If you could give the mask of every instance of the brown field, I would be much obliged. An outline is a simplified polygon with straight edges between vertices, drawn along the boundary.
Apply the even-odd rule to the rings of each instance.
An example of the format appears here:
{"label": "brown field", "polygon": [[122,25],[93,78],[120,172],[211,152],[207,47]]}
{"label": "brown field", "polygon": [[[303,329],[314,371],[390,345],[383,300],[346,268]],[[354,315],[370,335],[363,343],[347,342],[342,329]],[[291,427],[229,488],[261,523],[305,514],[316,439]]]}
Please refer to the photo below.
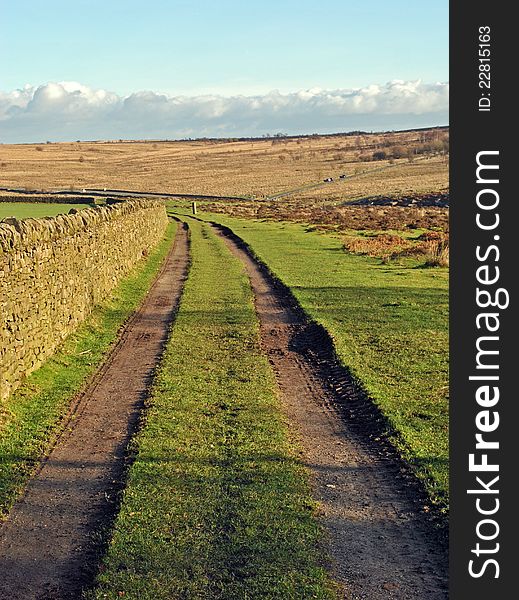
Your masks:
{"label": "brown field", "polygon": [[[426,159],[413,153],[426,146],[430,154],[444,152],[448,136],[446,128],[436,130],[379,134],[318,136],[295,138],[259,139],[249,141],[207,140],[168,142],[91,142],[14,145],[0,145],[0,185],[33,189],[101,187],[163,192],[244,196],[259,198],[322,181],[326,177],[336,178],[343,173],[350,175],[368,170],[374,172],[328,185],[321,189],[300,194],[301,201],[339,200],[382,193],[399,193],[410,188],[422,192],[436,191],[448,187],[448,167],[444,155]],[[387,159],[372,161],[374,152],[387,153]],[[402,158],[390,158],[394,154]]]}
{"label": "brown field", "polygon": [[352,173],[353,177],[336,181],[320,188],[296,195],[301,202],[324,201],[340,202],[378,195],[397,196],[409,194],[423,194],[448,190],[449,186],[448,175],[448,162],[446,156],[433,156],[425,158],[416,159],[411,163],[406,159],[400,159],[391,164],[385,161],[380,165],[376,162],[352,165],[345,171]]}
{"label": "brown field", "polygon": [[[157,142],[85,142],[15,145],[0,145],[0,186],[33,190],[76,189],[91,187],[127,189],[141,191],[245,197],[243,201],[224,201],[203,203],[206,210],[244,217],[290,220],[336,231],[345,236],[345,245],[350,251],[388,257],[414,252],[413,248],[425,253],[432,244],[441,252],[449,224],[448,209],[430,206],[348,206],[350,201],[377,196],[396,198],[414,195],[448,193],[448,128],[377,134],[317,136],[244,140],[205,140]],[[406,232],[415,237],[427,229],[444,234],[440,242],[405,241],[395,238],[354,238],[366,232]],[[291,190],[290,195],[274,199],[268,197]],[[326,177],[332,177],[334,182],[322,184]]]}

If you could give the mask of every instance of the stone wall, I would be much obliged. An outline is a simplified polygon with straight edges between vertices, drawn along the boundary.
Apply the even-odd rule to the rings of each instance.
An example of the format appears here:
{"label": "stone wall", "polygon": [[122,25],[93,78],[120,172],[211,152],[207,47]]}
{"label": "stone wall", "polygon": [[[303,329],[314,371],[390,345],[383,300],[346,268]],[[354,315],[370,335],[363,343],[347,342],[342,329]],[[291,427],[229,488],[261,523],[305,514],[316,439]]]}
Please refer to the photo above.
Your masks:
{"label": "stone wall", "polygon": [[0,399],[5,399],[20,383],[23,377],[34,370],[53,353],[62,340],[84,320],[94,305],[107,299],[116,285],[148,251],[156,245],[163,236],[167,223],[166,211],[163,203],[155,200],[133,200],[106,207],[90,208],[53,218],[0,221]]}

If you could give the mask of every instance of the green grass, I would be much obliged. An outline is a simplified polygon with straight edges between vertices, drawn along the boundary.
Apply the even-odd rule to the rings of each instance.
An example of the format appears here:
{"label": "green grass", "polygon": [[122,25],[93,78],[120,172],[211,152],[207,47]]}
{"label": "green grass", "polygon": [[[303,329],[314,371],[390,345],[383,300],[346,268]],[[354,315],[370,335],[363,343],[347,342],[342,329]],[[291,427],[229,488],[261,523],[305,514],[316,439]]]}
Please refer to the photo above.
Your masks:
{"label": "green grass", "polygon": [[89,598],[167,599],[247,600],[262,599],[297,600],[334,598],[324,570],[319,564],[317,542],[320,532],[316,522],[305,469],[299,464],[276,398],[273,373],[259,346],[259,332],[249,282],[240,264],[207,226],[191,221],[192,263],[181,304],[152,392],[142,430],[134,440],[135,456],[112,537],[95,589]]}
{"label": "green grass", "polygon": [[448,506],[448,270],[441,268],[420,268],[412,264],[384,264],[378,259],[349,254],[344,251],[341,240],[331,234],[320,233],[301,225],[285,223],[242,220],[226,216],[206,213],[205,217],[231,227],[293,292],[300,304],[311,317],[324,326],[333,337],[337,352],[341,359],[380,407],[394,429],[391,439],[425,482],[432,500],[443,510]]}
{"label": "green grass", "polygon": [[32,218],[39,218],[49,216],[51,217],[60,214],[67,214],[73,208],[78,210],[92,207],[87,204],[65,204],[59,203],[27,202],[0,202],[0,220],[7,217],[15,217],[19,219]]}
{"label": "green grass", "polygon": [[129,277],[122,281],[113,294],[110,302],[95,308],[86,321],[72,334],[68,337],[58,352],[39,369],[29,376],[24,383],[0,408],[0,520],[7,512],[22,490],[35,466],[60,428],[60,419],[67,410],[72,396],[79,391],[89,375],[94,372],[117,337],[119,329],[141,302],[171,245],[176,226],[170,224],[163,239],[147,260],[140,263]]}

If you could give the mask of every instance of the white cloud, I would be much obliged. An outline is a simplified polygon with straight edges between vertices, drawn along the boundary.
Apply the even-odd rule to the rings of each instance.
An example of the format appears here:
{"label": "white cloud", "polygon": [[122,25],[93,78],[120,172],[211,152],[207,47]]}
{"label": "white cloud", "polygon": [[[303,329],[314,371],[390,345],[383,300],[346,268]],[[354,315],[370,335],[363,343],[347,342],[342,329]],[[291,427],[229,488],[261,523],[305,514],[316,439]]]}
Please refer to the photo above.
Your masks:
{"label": "white cloud", "polygon": [[363,88],[328,90],[315,88],[284,94],[275,90],[265,95],[224,97],[219,95],[183,96],[174,97],[149,91],[140,91],[124,97],[102,89],[96,90],[76,82],[52,82],[36,87],[27,85],[23,89],[0,93],[0,142],[58,141],[79,139],[164,138],[227,136],[252,136],[281,131],[291,134],[356,130],[385,130],[447,124],[449,83],[426,84],[420,81],[404,81],[396,80],[382,85],[374,84]]}

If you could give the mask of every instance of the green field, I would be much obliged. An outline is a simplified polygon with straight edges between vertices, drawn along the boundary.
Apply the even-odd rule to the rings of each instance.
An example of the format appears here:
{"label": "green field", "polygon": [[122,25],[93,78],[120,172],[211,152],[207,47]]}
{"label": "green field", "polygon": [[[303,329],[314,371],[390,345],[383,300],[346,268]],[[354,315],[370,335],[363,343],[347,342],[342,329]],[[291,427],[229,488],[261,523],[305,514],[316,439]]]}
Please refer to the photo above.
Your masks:
{"label": "green field", "polygon": [[163,240],[146,261],[139,264],[131,275],[127,278],[113,291],[111,300],[103,305],[95,307],[92,313],[76,332],[69,336],[58,352],[45,362],[43,366],[28,377],[23,385],[4,403],[0,404],[0,522],[7,513],[52,440],[58,432],[62,415],[67,411],[71,399],[80,389],[86,380],[101,364],[111,346],[116,340],[121,326],[140,304],[171,245],[176,226],[170,223]]}
{"label": "green field", "polygon": [[276,398],[274,375],[259,346],[259,331],[250,286],[242,267],[207,225],[190,221],[192,262],[181,305],[149,399],[144,427],[133,442],[136,458],[131,468],[120,511],[93,598],[164,599],[274,599],[285,600],[335,598],[319,560],[318,540],[320,532],[316,522],[305,469],[299,464]]}
{"label": "green field", "polygon": [[7,217],[15,217],[19,219],[32,218],[39,218],[49,216],[55,216],[61,214],[66,214],[73,208],[78,210],[90,207],[88,204],[71,204],[34,202],[0,202],[0,220]]}
{"label": "green field", "polygon": [[342,242],[335,235],[316,232],[313,228],[295,224],[238,219],[219,214],[205,214],[205,218],[225,224],[249,244],[258,257],[290,288],[305,311],[332,334],[338,355],[354,376],[379,406],[392,426],[392,441],[425,482],[432,499],[443,510],[448,504],[448,271],[444,268],[423,268],[412,262],[399,264],[385,264],[379,259],[345,253]]}

